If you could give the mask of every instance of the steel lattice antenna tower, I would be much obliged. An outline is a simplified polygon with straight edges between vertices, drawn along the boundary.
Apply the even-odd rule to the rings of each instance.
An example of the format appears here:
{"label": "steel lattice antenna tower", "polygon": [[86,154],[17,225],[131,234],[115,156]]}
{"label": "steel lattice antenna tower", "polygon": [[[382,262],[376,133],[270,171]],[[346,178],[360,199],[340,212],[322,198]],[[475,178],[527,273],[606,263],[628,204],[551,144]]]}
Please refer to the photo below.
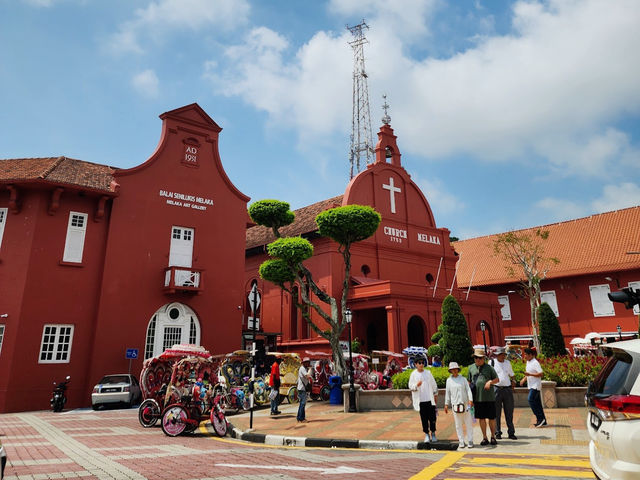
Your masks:
{"label": "steel lattice antenna tower", "polygon": [[352,119],[352,126],[350,150],[350,178],[354,177],[354,167],[356,175],[361,168],[361,159],[365,160],[367,164],[372,163],[374,148],[372,137],[367,76],[365,68],[364,46],[368,41],[364,34],[364,30],[369,28],[364,20],[358,25],[346,28],[352,33],[354,40],[350,44],[354,53],[353,88]]}

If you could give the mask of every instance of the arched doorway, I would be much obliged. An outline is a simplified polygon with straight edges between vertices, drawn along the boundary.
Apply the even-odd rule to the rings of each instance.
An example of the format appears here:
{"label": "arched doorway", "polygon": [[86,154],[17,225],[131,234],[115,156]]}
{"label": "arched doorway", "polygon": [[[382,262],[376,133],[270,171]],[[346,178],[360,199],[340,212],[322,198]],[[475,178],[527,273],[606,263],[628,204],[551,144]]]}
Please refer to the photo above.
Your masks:
{"label": "arched doorway", "polygon": [[425,327],[424,322],[422,318],[418,316],[414,316],[409,319],[407,328],[408,346],[426,346],[425,331]]}
{"label": "arched doorway", "polygon": [[145,349],[145,359],[150,358],[161,353],[175,344],[185,343],[199,345],[200,343],[200,327],[198,318],[194,311],[186,305],[177,302],[175,303],[167,304],[156,311],[149,322],[146,334]]}
{"label": "arched doorway", "polygon": [[[485,346],[483,345],[486,340],[486,347],[488,351],[493,343],[493,337],[492,330],[490,325],[488,321],[481,320],[476,326],[476,331],[475,338],[476,340],[475,345]],[[484,337],[483,334],[482,327],[482,323],[484,323]]]}

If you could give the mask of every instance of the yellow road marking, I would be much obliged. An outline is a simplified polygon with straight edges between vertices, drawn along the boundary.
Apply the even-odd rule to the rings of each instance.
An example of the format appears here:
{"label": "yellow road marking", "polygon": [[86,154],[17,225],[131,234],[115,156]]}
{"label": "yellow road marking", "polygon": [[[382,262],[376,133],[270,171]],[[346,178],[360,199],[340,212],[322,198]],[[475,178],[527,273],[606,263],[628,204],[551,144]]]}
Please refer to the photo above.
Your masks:
{"label": "yellow road marking", "polygon": [[527,478],[534,476],[549,477],[564,477],[587,478],[593,478],[593,473],[589,471],[563,470],[549,469],[534,469],[520,468],[498,467],[461,467],[455,471],[462,474],[503,474],[518,475]]}
{"label": "yellow road marking", "polygon": [[587,460],[563,460],[554,458],[546,459],[530,458],[532,459],[524,458],[506,458],[495,456],[497,457],[480,457],[468,458],[466,461],[470,463],[489,464],[495,463],[512,465],[515,464],[521,465],[522,464],[532,465],[553,466],[573,467],[584,468],[590,468],[590,462]]}
{"label": "yellow road marking", "polygon": [[443,472],[461,459],[465,454],[465,452],[459,452],[451,452],[446,454],[439,460],[427,467],[417,474],[409,478],[409,480],[430,480]]}

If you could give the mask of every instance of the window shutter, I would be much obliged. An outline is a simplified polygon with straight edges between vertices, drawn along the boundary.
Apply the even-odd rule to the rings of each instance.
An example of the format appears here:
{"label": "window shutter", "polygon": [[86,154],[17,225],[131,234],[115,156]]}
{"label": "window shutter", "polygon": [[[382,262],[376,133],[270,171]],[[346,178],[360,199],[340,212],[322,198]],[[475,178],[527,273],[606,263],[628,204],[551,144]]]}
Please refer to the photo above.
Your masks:
{"label": "window shutter", "polygon": [[1,249],[3,235],[6,222],[8,209],[6,208],[0,208],[0,247]]}
{"label": "window shutter", "polygon": [[82,261],[87,220],[88,215],[83,213],[74,212],[70,212],[69,216],[69,220],[64,252],[63,257],[63,261],[68,262],[81,263]]}
{"label": "window shutter", "polygon": [[614,316],[615,314],[613,303],[608,298],[607,294],[611,292],[608,283],[603,285],[590,285],[589,287],[593,311],[595,317],[610,316]]}

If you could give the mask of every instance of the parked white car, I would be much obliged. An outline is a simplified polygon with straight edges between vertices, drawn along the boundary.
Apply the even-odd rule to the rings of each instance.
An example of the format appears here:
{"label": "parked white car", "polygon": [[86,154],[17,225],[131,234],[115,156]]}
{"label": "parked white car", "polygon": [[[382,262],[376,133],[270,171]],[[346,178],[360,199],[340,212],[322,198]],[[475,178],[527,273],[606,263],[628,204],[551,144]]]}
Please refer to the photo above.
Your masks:
{"label": "parked white car", "polygon": [[608,344],[606,351],[611,353],[611,357],[595,380],[590,385],[585,398],[588,411],[587,426],[591,439],[589,445],[590,463],[595,476],[602,480],[636,480],[640,478],[640,339]]}
{"label": "parked white car", "polygon": [[123,404],[128,407],[139,402],[142,396],[139,382],[135,376],[127,374],[115,374],[104,376],[93,389],[92,396],[92,408],[95,410],[102,406],[110,404]]}

